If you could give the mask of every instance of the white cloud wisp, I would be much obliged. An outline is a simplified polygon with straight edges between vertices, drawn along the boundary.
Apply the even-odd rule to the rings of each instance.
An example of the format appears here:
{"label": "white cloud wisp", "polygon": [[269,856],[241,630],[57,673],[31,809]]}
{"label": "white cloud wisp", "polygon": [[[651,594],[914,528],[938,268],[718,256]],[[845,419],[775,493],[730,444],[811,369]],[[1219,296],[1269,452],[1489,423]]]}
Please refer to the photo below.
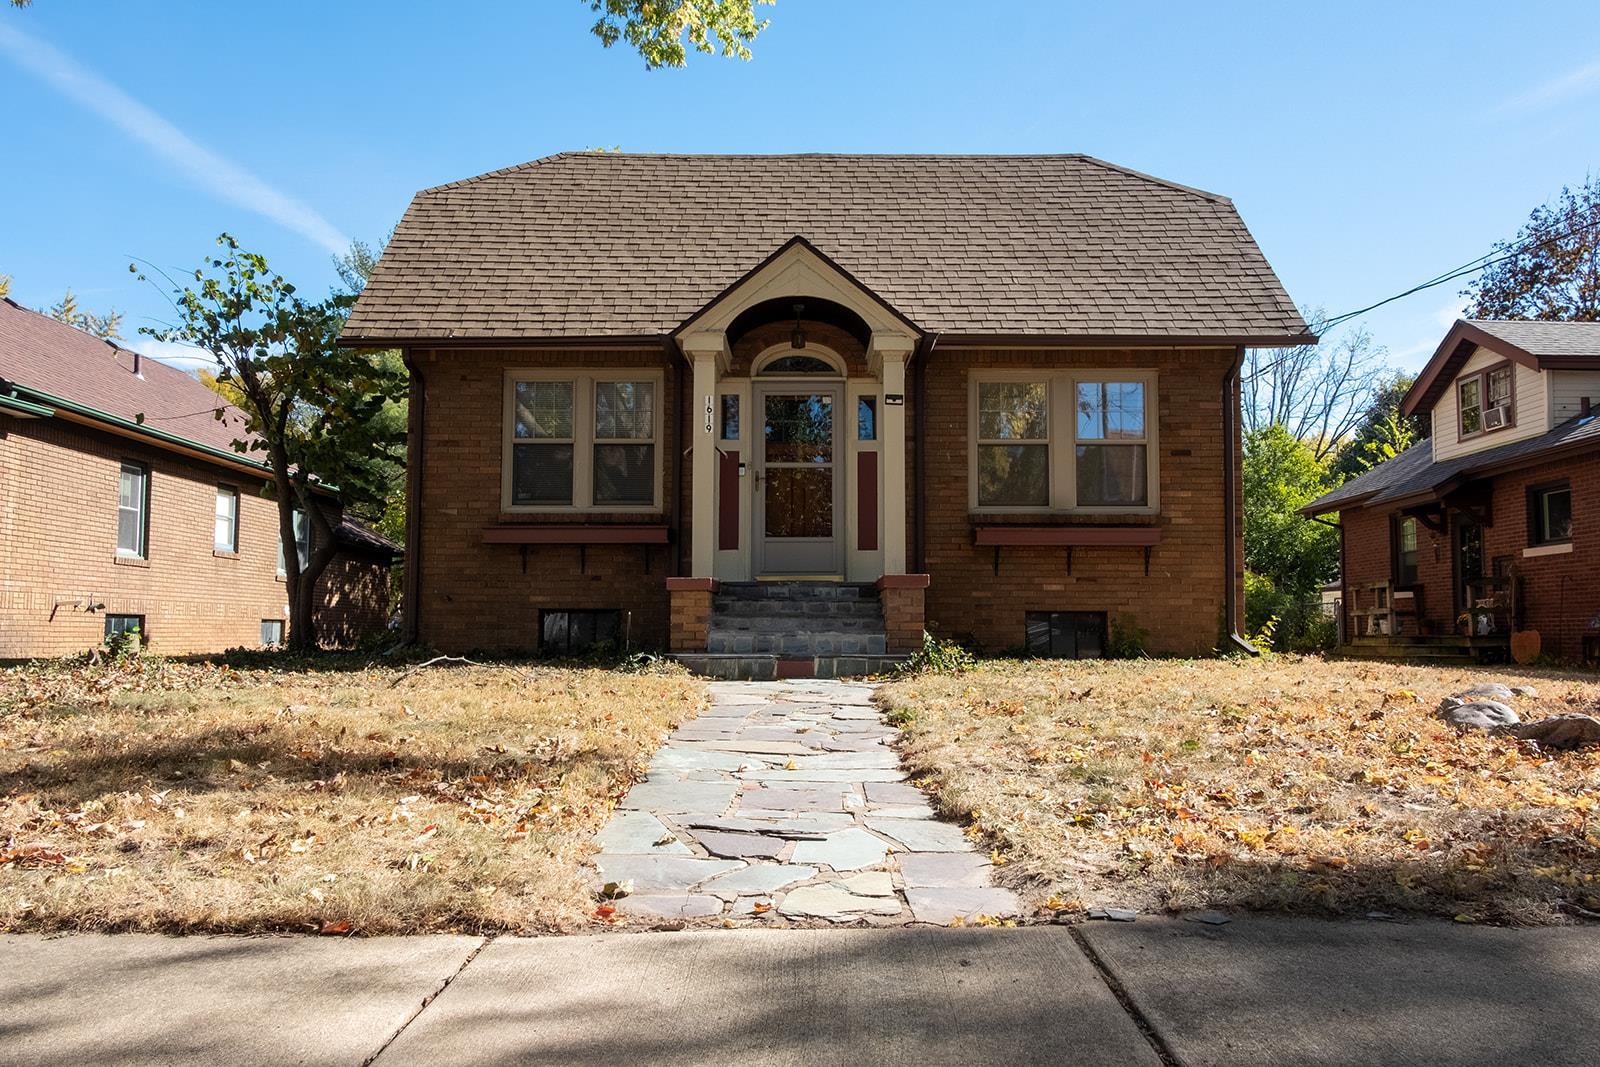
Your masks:
{"label": "white cloud wisp", "polygon": [[253,174],[200,145],[167,120],[49,44],[27,35],[0,19],[0,48],[19,66],[143,144],[212,195],[270,219],[337,256],[348,252],[350,239],[308,205],[277,190]]}

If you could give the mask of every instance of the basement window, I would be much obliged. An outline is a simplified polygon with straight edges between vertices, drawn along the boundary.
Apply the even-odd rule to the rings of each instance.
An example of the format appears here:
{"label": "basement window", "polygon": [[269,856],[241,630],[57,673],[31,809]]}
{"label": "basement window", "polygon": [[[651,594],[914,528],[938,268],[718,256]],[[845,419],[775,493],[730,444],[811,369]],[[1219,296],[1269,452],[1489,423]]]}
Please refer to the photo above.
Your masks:
{"label": "basement window", "polygon": [[1094,659],[1104,657],[1107,631],[1107,614],[1103,612],[1027,612],[1025,616],[1026,648],[1028,655],[1053,658]]}
{"label": "basement window", "polygon": [[621,621],[621,610],[545,610],[540,613],[540,650],[543,654],[560,656],[577,654],[620,645]]}
{"label": "basement window", "polygon": [[266,648],[276,648],[282,646],[284,642],[284,619],[263,619],[260,623],[260,644]]}
{"label": "basement window", "polygon": [[141,615],[121,614],[107,614],[104,619],[104,637],[107,645],[111,646],[119,641],[129,641],[134,648],[140,647],[143,643],[145,617]]}

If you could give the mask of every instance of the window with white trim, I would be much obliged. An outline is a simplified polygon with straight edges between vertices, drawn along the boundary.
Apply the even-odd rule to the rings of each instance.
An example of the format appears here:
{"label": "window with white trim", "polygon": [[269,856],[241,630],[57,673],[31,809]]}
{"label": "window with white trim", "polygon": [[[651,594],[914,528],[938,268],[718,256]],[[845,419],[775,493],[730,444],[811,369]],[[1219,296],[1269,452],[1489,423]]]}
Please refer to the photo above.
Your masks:
{"label": "window with white trim", "polygon": [[503,506],[515,510],[584,510],[637,511],[661,507],[661,384],[659,376],[634,374],[582,374],[566,372],[513,372],[508,378]]}
{"label": "window with white trim", "polygon": [[124,461],[121,465],[119,480],[117,554],[129,558],[144,559],[147,554],[149,496],[149,471],[147,466]]}
{"label": "window with white trim", "polygon": [[214,551],[235,554],[238,550],[239,508],[239,494],[237,490],[226,486],[219,486],[216,493],[214,520]]}
{"label": "window with white trim", "polygon": [[1051,373],[999,372],[975,377],[972,388],[973,444],[970,503],[978,511],[1062,511],[1141,512],[1155,509],[1156,455],[1153,439],[1155,377],[1146,371],[1073,372]]}

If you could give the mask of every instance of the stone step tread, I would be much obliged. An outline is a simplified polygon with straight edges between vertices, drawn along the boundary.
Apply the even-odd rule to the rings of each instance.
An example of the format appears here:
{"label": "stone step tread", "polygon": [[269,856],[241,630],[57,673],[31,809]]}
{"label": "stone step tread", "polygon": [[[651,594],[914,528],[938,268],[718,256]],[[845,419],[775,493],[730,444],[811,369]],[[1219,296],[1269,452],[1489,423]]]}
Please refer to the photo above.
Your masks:
{"label": "stone step tread", "polygon": [[726,599],[719,596],[713,599],[713,613],[738,616],[829,617],[873,617],[881,615],[882,608],[878,600],[830,600],[822,599],[800,600],[765,599]]}
{"label": "stone step tread", "polygon": [[877,600],[876,589],[870,585],[830,582],[782,582],[736,583],[722,582],[717,594],[720,598],[744,600],[834,600],[847,601],[868,599]]}
{"label": "stone step tread", "polygon": [[735,616],[724,616],[713,613],[709,624],[712,632],[741,633],[881,633],[885,631],[885,621],[880,617],[844,618],[820,616],[791,617]]}
{"label": "stone step tread", "polygon": [[875,655],[887,653],[887,638],[885,634],[839,633],[774,634],[762,633],[713,633],[708,636],[707,651],[714,654],[769,654],[788,657],[803,657],[821,655]]}

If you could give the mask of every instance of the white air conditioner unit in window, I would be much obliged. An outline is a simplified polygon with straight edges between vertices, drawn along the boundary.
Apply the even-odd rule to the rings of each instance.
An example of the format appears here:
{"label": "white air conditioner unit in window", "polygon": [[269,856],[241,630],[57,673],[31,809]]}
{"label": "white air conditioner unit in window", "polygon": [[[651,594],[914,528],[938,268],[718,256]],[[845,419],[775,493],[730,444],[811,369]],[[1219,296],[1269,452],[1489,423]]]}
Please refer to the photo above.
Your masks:
{"label": "white air conditioner unit in window", "polygon": [[1489,430],[1502,428],[1510,424],[1510,406],[1497,406],[1485,411],[1483,419],[1484,429]]}

